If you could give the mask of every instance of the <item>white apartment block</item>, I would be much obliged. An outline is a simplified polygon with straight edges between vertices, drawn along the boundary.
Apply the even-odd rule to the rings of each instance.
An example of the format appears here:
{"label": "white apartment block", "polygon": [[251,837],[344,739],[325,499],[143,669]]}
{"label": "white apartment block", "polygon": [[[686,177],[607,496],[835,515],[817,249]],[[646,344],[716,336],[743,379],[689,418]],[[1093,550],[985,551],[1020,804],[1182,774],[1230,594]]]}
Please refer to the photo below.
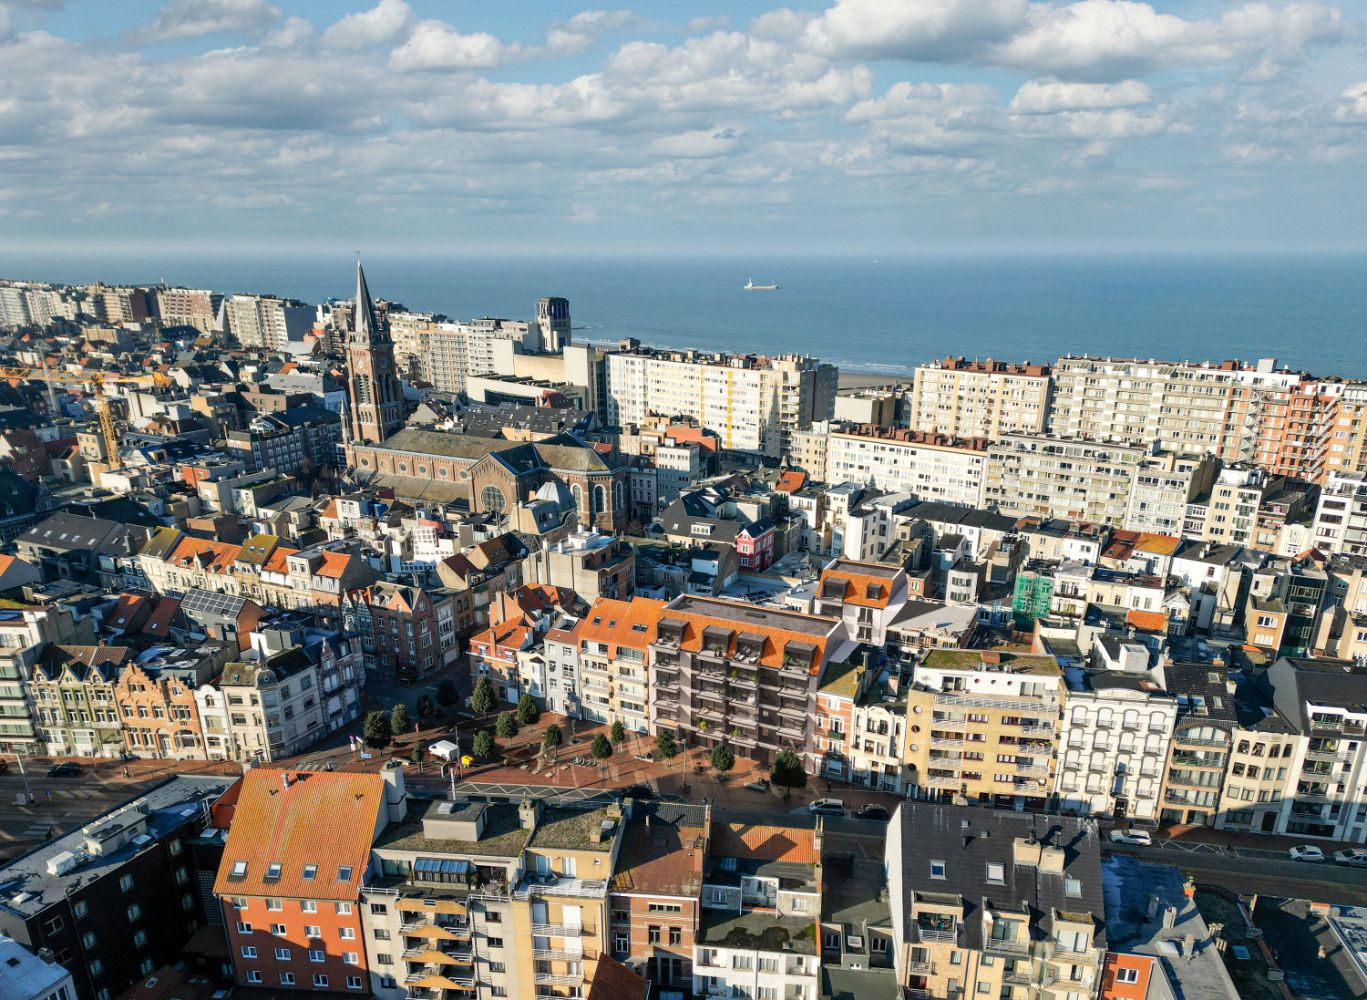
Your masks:
{"label": "white apartment block", "polygon": [[1061,738],[1061,757],[1054,788],[1061,810],[1074,810],[1078,815],[1156,821],[1159,815],[1159,797],[1177,714],[1177,703],[1148,673],[1095,670],[1082,676],[1068,691]]}
{"label": "white apartment block", "polygon": [[796,354],[771,358],[635,348],[606,355],[607,419],[613,425],[646,424],[652,415],[686,416],[719,433],[723,448],[780,457],[791,447],[791,434],[833,414],[837,375],[836,367]]}
{"label": "white apartment block", "polygon": [[463,392],[471,376],[490,374],[498,370],[498,344],[510,344],[515,353],[536,353],[543,348],[542,330],[536,323],[494,318],[484,318],[461,322],[448,321],[443,318],[421,313],[391,313],[388,318],[396,365],[408,379],[428,381],[439,392]]}
{"label": "white apartment block", "polygon": [[973,507],[981,505],[989,442],[984,438],[965,440],[934,433],[864,426],[834,430],[829,434],[826,447],[826,477],[829,482],[855,482],[891,492],[906,492],[921,500],[932,500]]}
{"label": "white apartment block", "polygon": [[1136,474],[1149,453],[1142,447],[1039,435],[1012,435],[989,448],[982,502],[1007,515],[1090,521],[1116,526],[1123,525],[1129,505],[1129,495]]}
{"label": "white apartment block", "polygon": [[316,314],[314,307],[298,302],[266,296],[235,294],[229,298],[223,308],[227,329],[243,347],[251,347],[276,352],[283,352],[291,341],[299,342],[304,334],[315,326]]}
{"label": "white apartment block", "polygon": [[1131,530],[1178,536],[1183,535],[1188,511],[1188,505],[1209,490],[1216,471],[1216,463],[1211,455],[1195,456],[1164,453],[1146,461],[1136,473],[1131,488],[1123,527]]}
{"label": "white apartment block", "polygon": [[1322,551],[1355,555],[1367,554],[1367,478],[1336,473],[1331,473],[1327,483],[1323,486],[1313,524],[1313,540],[1315,547]]}
{"label": "white apartment block", "polygon": [[160,288],[156,290],[157,310],[162,324],[166,326],[188,326],[206,332],[218,328],[223,298],[222,294],[208,289]]}
{"label": "white apartment block", "polygon": [[1046,431],[1051,389],[1049,366],[1038,364],[1013,364],[989,359],[985,361],[947,358],[918,366],[915,371],[911,403],[910,429],[967,438],[978,437],[997,438],[1010,433],[1037,434]]}

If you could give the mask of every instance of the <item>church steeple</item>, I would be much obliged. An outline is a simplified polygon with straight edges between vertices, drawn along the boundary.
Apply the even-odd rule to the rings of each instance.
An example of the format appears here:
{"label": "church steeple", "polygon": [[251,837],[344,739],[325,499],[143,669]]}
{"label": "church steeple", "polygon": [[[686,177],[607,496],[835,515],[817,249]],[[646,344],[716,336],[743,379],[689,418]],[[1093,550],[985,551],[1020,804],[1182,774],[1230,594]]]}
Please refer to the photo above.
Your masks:
{"label": "church steeple", "polygon": [[403,387],[395,374],[393,346],[388,334],[387,324],[379,322],[358,255],[356,271],[356,292],[351,327],[348,332],[346,349],[351,416],[351,441],[380,442],[403,426]]}

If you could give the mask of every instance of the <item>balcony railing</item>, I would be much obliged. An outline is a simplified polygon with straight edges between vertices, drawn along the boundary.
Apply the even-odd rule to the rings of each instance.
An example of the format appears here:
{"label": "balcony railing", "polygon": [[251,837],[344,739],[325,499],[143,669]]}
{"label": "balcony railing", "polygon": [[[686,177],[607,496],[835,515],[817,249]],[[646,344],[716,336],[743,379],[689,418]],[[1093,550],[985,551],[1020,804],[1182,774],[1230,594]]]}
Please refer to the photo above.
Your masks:
{"label": "balcony railing", "polygon": [[1028,941],[999,939],[988,937],[985,943],[986,950],[995,953],[1014,955],[1023,955],[1028,953],[1029,945]]}
{"label": "balcony railing", "polygon": [[583,983],[584,978],[582,973],[534,973],[534,983],[538,986],[568,986],[579,985]]}
{"label": "balcony railing", "polygon": [[532,936],[563,937],[579,937],[585,935],[592,936],[592,928],[584,925],[576,925],[537,923],[533,923],[531,929]]}
{"label": "balcony railing", "polygon": [[529,875],[521,886],[513,892],[512,897],[517,900],[525,900],[533,896],[559,896],[601,898],[607,895],[607,881],[597,880]]}

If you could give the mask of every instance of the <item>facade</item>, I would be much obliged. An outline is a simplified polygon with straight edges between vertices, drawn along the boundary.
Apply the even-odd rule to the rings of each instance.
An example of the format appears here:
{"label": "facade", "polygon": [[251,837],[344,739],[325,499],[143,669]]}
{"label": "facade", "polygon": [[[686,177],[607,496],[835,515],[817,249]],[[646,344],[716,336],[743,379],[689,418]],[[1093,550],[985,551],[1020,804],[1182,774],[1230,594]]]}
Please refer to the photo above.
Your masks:
{"label": "facade", "polygon": [[116,701],[115,686],[120,667],[131,658],[132,651],[126,647],[54,645],[45,648],[29,677],[29,692],[44,752],[48,754],[101,757],[118,757],[124,750],[119,706]]}
{"label": "facade", "polygon": [[1059,747],[1060,756],[1054,789],[1060,809],[1084,816],[1103,816],[1119,822],[1127,819],[1156,822],[1160,811],[1159,801],[1177,710],[1177,700],[1164,692],[1158,679],[1144,672],[1088,671],[1068,688]]}
{"label": "facade", "polygon": [[1192,456],[1163,453],[1144,462],[1134,475],[1123,524],[1126,529],[1165,535],[1183,535],[1189,504],[1209,491],[1216,473],[1216,464],[1211,456]]}
{"label": "facade", "polygon": [[381,580],[370,588],[368,601],[370,650],[375,668],[382,677],[393,678],[402,683],[415,683],[453,663],[460,652],[457,630],[457,595],[447,588],[429,589]]}
{"label": "facade", "polygon": [[1352,555],[1367,555],[1367,479],[1361,476],[1332,473],[1322,491],[1314,517],[1313,536],[1314,545],[1322,551]]}
{"label": "facade", "polygon": [[[411,380],[429,382],[437,392],[464,392],[471,377],[497,372],[501,347],[520,354],[538,352],[546,345],[545,332],[538,324],[502,319],[486,318],[463,322],[453,322],[426,314],[391,312],[388,318],[398,370]],[[565,303],[564,316],[551,319],[548,308],[547,324],[554,335],[567,334],[563,326],[568,320],[568,303]]]}
{"label": "facade", "polygon": [[1094,821],[1063,816],[957,807],[902,804],[889,825],[885,852],[894,939],[893,954],[898,983],[910,996],[1093,997],[1097,992],[1107,939],[1098,832]]}
{"label": "facade", "polygon": [[837,368],[805,356],[789,355],[773,358],[644,349],[633,345],[632,349],[609,353],[606,358],[607,415],[610,424],[646,424],[653,414],[683,415],[718,433],[722,448],[779,458],[790,449],[792,433],[833,415],[837,378]]}
{"label": "facade", "polygon": [[997,439],[1007,434],[1039,434],[1046,431],[1051,393],[1050,366],[1040,364],[1015,364],[993,360],[979,361],[948,357],[916,367],[911,397],[909,426],[914,431],[953,437]]}
{"label": "facade", "polygon": [[[78,625],[69,610],[53,606],[34,605],[0,609],[0,751],[18,754],[47,753],[45,730],[41,722],[41,710],[36,710],[29,689],[29,683],[48,642],[59,643],[93,639],[88,620]],[[113,742],[106,734],[99,742],[101,748]]]}
{"label": "facade", "polygon": [[1194,825],[1213,825],[1217,815],[1222,786],[1229,760],[1236,717],[1232,694],[1222,672],[1209,665],[1196,663],[1172,663],[1164,667],[1168,691],[1177,698],[1178,708],[1162,790],[1160,822]]}
{"label": "facade", "polygon": [[832,430],[827,441],[825,475],[828,483],[857,482],[885,491],[908,493],[918,499],[976,507],[981,504],[987,461],[988,440],[984,438],[963,439],[945,434],[868,425],[844,430]]}
{"label": "facade", "polygon": [[843,623],[838,619],[685,594],[660,609],[656,638],[650,653],[650,707],[651,731],[672,730],[690,746],[708,747],[726,742],[739,754],[767,763],[784,747],[808,755],[809,726],[818,682],[827,660],[849,645]]}
{"label": "facade", "polygon": [[994,651],[934,649],[917,664],[907,693],[908,719],[906,751],[907,779],[916,797],[944,802],[972,802],[997,808],[1035,810],[1048,804],[1058,762],[1058,743],[1065,691],[1061,669],[1054,657]]}
{"label": "facade", "polygon": [[346,345],[350,420],[350,440],[375,443],[383,441],[403,425],[403,393],[396,371],[393,345],[386,325],[382,325],[377,317],[361,265],[358,259],[356,295],[351,329],[348,333]]}
{"label": "facade", "polygon": [[225,301],[222,308],[226,322],[226,329],[243,347],[283,353],[291,341],[298,342],[314,326],[315,310],[304,303],[267,296],[234,294]]}
{"label": "facade", "polygon": [[1125,521],[1133,481],[1148,452],[1141,447],[1072,438],[1046,436],[1009,436],[989,448],[982,501],[1005,515],[1063,518],[1121,526]]}
{"label": "facade", "polygon": [[580,530],[531,554],[525,563],[524,576],[528,583],[543,583],[572,590],[585,600],[590,602],[600,598],[625,599],[630,597],[634,588],[636,559],[634,547],[630,543],[593,530],[587,531]]}
{"label": "facade", "polygon": [[650,731],[650,662],[651,648],[656,639],[656,626],[665,602],[636,596],[626,601],[599,597],[573,631],[576,646],[581,716],[589,720],[608,723],[621,721],[628,731],[642,733]]}

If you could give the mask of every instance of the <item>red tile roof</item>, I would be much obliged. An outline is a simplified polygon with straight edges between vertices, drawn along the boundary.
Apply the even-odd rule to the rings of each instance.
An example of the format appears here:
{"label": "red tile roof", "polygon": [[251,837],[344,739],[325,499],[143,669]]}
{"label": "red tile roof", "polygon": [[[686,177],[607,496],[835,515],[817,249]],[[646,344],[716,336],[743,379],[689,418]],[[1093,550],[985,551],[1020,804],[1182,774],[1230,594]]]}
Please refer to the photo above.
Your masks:
{"label": "red tile roof", "polygon": [[817,864],[820,860],[814,830],[765,825],[714,822],[712,826],[710,852],[715,857],[753,858],[757,860]]}
{"label": "red tile roof", "polygon": [[[215,883],[215,893],[222,896],[240,895],[348,900],[356,900],[367,867],[372,840],[384,802],[384,781],[378,774],[257,768],[246,773]],[[273,864],[280,865],[278,876],[272,877]],[[310,878],[306,866],[317,866]]]}

